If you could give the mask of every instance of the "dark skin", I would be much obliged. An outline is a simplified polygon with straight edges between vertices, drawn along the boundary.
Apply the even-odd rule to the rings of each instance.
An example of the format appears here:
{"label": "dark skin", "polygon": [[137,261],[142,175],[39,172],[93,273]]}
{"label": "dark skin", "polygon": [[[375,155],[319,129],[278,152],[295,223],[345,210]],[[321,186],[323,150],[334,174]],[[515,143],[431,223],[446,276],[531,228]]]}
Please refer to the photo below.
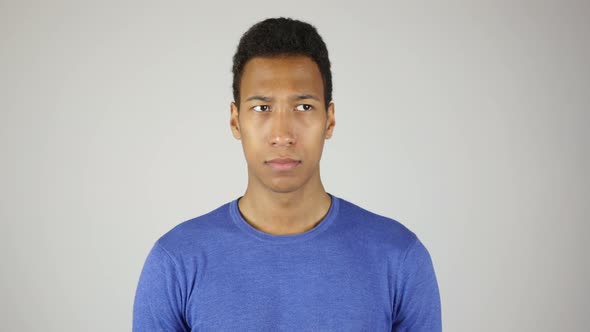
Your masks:
{"label": "dark skin", "polygon": [[304,56],[253,57],[245,66],[240,84],[240,106],[232,102],[230,125],[234,138],[241,140],[248,167],[248,185],[245,193],[239,201],[239,209],[246,220],[254,227],[269,234],[284,235],[303,233],[315,227],[327,213],[332,201],[324,189],[320,176],[320,161],[325,140],[331,137],[335,126],[334,103],[330,103],[327,109],[324,99],[323,82],[318,66],[311,58]]}

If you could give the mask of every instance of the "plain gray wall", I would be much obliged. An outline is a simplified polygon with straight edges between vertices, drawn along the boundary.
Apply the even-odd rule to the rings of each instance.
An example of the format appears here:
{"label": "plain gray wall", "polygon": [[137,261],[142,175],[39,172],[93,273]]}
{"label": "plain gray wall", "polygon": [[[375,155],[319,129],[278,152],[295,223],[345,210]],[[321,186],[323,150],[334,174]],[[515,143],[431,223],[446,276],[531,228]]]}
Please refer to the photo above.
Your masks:
{"label": "plain gray wall", "polygon": [[0,331],[130,331],[134,292],[145,257],[156,239],[177,224],[209,211],[243,194],[246,183],[246,166],[239,141],[233,139],[228,125],[231,96],[231,59],[241,34],[252,24],[267,17],[288,16],[312,22],[327,42],[332,61],[337,124],[333,139],[327,142],[321,168],[327,191],[406,224],[424,241],[434,260],[442,298],[445,331],[586,331],[590,325],[589,254],[590,158],[590,8],[587,1],[466,1],[434,2],[357,1],[353,3],[304,1],[199,2],[195,1],[0,1],[0,174],[1,260]]}

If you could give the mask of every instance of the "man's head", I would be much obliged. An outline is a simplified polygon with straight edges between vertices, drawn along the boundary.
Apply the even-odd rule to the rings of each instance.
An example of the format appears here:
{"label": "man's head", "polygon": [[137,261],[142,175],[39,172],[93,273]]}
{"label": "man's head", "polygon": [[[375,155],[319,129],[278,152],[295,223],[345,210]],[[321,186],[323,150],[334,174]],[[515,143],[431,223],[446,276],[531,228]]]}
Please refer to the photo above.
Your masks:
{"label": "man's head", "polygon": [[312,25],[304,22],[287,18],[270,18],[253,25],[241,38],[233,59],[233,95],[236,106],[240,105],[241,80],[246,63],[253,58],[292,55],[306,56],[312,59],[317,65],[321,74],[323,82],[325,107],[327,108],[332,99],[332,79],[330,62],[326,45],[317,31]]}
{"label": "man's head", "polygon": [[255,25],[241,39],[234,61],[234,86],[235,102],[231,102],[231,117],[230,124],[234,137],[241,140],[248,167],[248,191],[269,190],[276,193],[311,192],[323,190],[319,174],[319,165],[325,140],[331,137],[335,123],[334,116],[334,105],[331,101],[331,78],[326,47],[314,28],[306,23],[282,18],[266,20]]}

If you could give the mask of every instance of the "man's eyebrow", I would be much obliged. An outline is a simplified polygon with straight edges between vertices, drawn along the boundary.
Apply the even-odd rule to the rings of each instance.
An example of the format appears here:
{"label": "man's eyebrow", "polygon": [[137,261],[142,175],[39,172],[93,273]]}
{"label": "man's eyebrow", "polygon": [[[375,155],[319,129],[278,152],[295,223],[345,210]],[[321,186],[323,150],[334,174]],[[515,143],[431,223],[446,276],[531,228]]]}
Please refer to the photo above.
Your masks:
{"label": "man's eyebrow", "polygon": [[[250,101],[257,100],[265,102],[269,102],[273,100],[273,98],[271,97],[260,95],[255,95],[250,97],[245,100],[246,102]],[[319,98],[313,95],[309,94],[300,94],[292,97],[292,99],[297,100],[301,100],[310,99],[315,100],[319,102],[320,100]]]}
{"label": "man's eyebrow", "polygon": [[252,96],[246,99],[246,103],[248,101],[257,100],[267,102],[269,102],[273,99],[271,98],[266,96],[256,95],[254,96]]}
{"label": "man's eyebrow", "polygon": [[309,94],[300,94],[302,95],[298,95],[293,99],[298,100],[311,99],[315,100],[319,102],[320,100],[319,98],[313,95]]}

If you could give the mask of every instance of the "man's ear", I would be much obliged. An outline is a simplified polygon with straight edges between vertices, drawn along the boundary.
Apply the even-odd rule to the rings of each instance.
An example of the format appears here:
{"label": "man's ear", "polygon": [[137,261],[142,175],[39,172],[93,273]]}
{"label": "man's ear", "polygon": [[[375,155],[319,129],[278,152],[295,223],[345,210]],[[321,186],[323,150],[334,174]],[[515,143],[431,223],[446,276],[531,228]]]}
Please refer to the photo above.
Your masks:
{"label": "man's ear", "polygon": [[239,125],[239,113],[238,106],[234,103],[236,102],[231,102],[230,109],[230,125],[234,138],[235,138],[239,140],[241,139],[241,133]]}
{"label": "man's ear", "polygon": [[326,124],[326,128],[325,132],[326,132],[325,138],[329,140],[332,136],[335,125],[335,107],[333,102],[330,102],[329,106],[328,104],[327,115]]}

